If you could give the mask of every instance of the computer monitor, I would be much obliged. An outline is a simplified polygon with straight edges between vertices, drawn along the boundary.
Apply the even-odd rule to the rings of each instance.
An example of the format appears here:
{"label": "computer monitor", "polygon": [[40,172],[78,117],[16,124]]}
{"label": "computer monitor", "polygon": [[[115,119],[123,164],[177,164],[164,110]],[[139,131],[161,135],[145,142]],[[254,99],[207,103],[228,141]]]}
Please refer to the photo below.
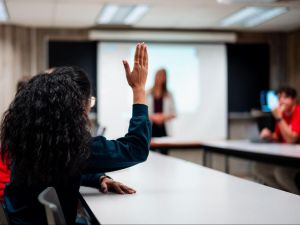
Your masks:
{"label": "computer monitor", "polygon": [[271,112],[276,106],[277,108],[278,102],[278,97],[275,91],[273,90],[270,90],[266,91],[261,91],[260,95],[261,109],[264,112]]}

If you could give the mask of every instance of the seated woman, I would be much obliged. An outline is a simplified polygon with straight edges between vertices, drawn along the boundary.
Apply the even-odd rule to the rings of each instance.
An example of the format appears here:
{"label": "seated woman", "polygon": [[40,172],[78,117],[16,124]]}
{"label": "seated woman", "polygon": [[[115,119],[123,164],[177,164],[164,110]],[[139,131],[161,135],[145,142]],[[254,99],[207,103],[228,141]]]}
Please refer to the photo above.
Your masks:
{"label": "seated woman", "polygon": [[[101,192],[106,193],[109,191],[114,192],[120,194],[132,194],[136,192],[135,190],[119,182],[115,181],[103,173],[97,173],[95,174],[83,174],[81,177],[81,185],[96,188],[100,190]],[[9,163],[5,161],[0,160],[0,203],[2,203],[4,198],[4,191],[5,185],[9,183],[10,181],[10,170],[8,166]],[[24,76],[18,81],[17,86],[17,93],[22,89],[23,89],[28,82],[32,77],[28,76]],[[46,73],[52,74],[50,73],[54,71],[54,69],[51,69],[51,71],[47,70]]]}
{"label": "seated woman", "polygon": [[11,160],[11,180],[5,189],[4,204],[11,224],[46,224],[46,218],[44,209],[37,199],[38,194],[49,186],[53,186],[58,194],[66,220],[67,224],[75,224],[75,219],[81,175],[100,173],[117,170],[129,167],[146,160],[148,155],[151,135],[151,124],[148,117],[148,109],[145,103],[145,86],[148,70],[148,60],[146,44],[138,44],[136,48],[134,67],[131,72],[127,61],[123,61],[127,80],[133,91],[133,110],[127,135],[116,140],[108,140],[102,136],[92,138],[89,132],[87,114],[90,107],[90,84],[86,75],[83,71],[77,70],[71,67],[56,68],[51,74],[40,74],[31,79],[22,90],[18,92],[4,116],[1,126],[1,134],[2,158]]}

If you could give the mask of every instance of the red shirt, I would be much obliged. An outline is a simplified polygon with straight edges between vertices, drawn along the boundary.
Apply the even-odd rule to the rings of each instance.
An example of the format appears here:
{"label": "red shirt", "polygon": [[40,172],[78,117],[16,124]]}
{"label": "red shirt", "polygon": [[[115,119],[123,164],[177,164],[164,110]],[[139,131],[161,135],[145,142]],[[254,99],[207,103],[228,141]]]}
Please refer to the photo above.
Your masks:
{"label": "red shirt", "polygon": [[[284,112],[282,119],[288,124],[292,131],[296,133],[300,136],[300,105],[296,105],[294,110],[290,116],[286,116]],[[281,134],[281,133],[278,122],[277,124],[276,122],[275,131],[275,132],[278,137],[280,142],[285,143],[286,143],[286,141]]]}
{"label": "red shirt", "polygon": [[10,179],[10,171],[8,167],[7,166],[6,162],[3,162],[0,158],[0,202],[4,201],[3,200],[4,194],[4,189],[6,184],[9,183]]}

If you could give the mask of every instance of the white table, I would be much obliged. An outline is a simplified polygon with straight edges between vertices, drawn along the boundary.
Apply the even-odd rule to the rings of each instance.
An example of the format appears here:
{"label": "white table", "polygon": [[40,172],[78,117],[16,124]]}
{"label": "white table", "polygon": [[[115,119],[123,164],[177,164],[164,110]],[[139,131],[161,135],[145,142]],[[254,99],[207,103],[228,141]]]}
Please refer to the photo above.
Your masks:
{"label": "white table", "polygon": [[[224,154],[230,156],[234,156],[242,158],[251,159],[256,161],[260,161],[280,165],[300,168],[300,145],[296,144],[269,143],[253,143],[248,140],[225,140],[221,141],[201,141],[202,147],[204,151],[209,152],[214,152]],[[205,159],[204,162],[205,165]]]}
{"label": "white table", "polygon": [[[151,149],[169,148],[170,149],[195,149],[203,151],[203,165],[207,166],[209,164],[207,158],[207,152],[213,152],[223,154],[227,156],[232,156],[258,161],[280,165],[284,166],[295,167],[300,168],[300,145],[296,144],[268,143],[254,143],[247,140],[204,140],[190,139],[174,137],[165,137],[161,138],[156,138],[151,141]],[[228,158],[225,156],[225,171],[228,172],[229,170]]]}
{"label": "white table", "polygon": [[147,162],[141,164],[131,168],[116,172],[109,173],[110,176],[135,188],[138,192],[133,195],[101,194],[96,189],[82,188],[81,191],[84,195],[85,200],[98,219],[103,224],[198,224],[202,223],[241,224],[267,223],[276,224],[300,224],[300,197],[292,194],[247,181],[188,162],[151,152]]}

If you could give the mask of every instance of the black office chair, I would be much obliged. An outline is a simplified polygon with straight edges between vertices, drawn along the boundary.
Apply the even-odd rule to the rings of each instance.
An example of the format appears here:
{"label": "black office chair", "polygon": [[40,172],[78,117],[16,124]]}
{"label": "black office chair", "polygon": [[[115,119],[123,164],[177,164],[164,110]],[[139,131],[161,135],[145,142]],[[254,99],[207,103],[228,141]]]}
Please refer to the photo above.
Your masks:
{"label": "black office chair", "polygon": [[0,205],[0,225],[9,225],[9,222],[4,209],[2,204],[0,202],[1,207]]}
{"label": "black office chair", "polygon": [[63,213],[57,194],[55,188],[51,187],[49,187],[39,194],[38,199],[40,203],[44,205],[47,219],[48,224],[55,225],[66,225],[65,219]]}

